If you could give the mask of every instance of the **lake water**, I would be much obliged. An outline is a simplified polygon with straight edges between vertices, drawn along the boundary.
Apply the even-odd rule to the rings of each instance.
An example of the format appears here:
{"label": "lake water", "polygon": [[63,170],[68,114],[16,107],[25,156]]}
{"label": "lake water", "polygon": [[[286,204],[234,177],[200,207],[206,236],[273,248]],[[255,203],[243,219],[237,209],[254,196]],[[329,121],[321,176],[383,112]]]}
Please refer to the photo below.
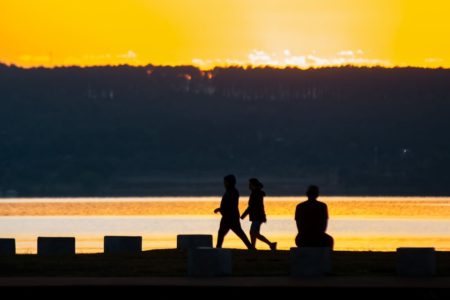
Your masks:
{"label": "lake water", "polygon": [[[133,198],[120,198],[0,199],[0,238],[11,237],[16,239],[17,253],[36,253],[37,236],[75,236],[77,253],[103,252],[103,236],[108,235],[138,235],[143,237],[143,249],[176,248],[176,234],[192,233],[212,234],[215,242],[221,215],[214,215],[213,210],[220,204],[220,197],[179,197],[175,198],[161,197]],[[398,247],[434,247],[438,250],[450,250],[450,197],[322,197],[321,200],[328,204],[330,218],[327,232],[335,237],[335,250],[376,251],[393,251]],[[262,226],[261,233],[271,240],[278,242],[279,249],[288,249],[295,245],[296,228],[294,218],[295,206],[305,199],[300,197],[266,197],[265,203],[268,222]],[[237,248],[245,248],[231,231],[225,239],[224,247]],[[248,197],[242,196],[240,202],[241,212],[245,209]],[[250,225],[248,219],[241,222],[244,229],[247,233]],[[258,241],[257,248],[268,249],[267,245]]]}

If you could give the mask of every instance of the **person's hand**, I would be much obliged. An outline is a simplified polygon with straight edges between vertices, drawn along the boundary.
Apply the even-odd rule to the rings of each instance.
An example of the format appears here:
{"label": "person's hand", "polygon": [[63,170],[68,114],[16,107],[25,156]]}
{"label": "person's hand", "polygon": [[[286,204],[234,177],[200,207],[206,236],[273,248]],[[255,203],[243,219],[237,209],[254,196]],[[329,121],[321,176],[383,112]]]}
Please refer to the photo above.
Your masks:
{"label": "person's hand", "polygon": [[220,208],[216,208],[214,211],[215,214],[218,214],[216,213],[220,212]]}

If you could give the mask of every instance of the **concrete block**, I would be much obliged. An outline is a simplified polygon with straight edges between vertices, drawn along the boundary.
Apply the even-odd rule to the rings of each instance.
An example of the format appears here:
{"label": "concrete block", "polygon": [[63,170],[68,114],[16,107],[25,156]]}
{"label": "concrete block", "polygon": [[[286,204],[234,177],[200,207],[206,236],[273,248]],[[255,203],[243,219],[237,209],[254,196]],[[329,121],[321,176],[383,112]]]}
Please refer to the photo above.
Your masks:
{"label": "concrete block", "polygon": [[232,274],[232,256],[230,250],[213,248],[207,247],[199,247],[191,249],[188,253],[188,276],[195,277],[205,277],[228,276]]}
{"label": "concrete block", "polygon": [[321,276],[326,275],[331,273],[332,267],[332,249],[328,247],[302,247],[298,248],[290,248],[290,270],[291,276],[296,277],[310,277]]}
{"label": "concrete block", "polygon": [[0,238],[0,256],[16,255],[16,248],[15,239],[9,238]]}
{"label": "concrete block", "polygon": [[212,235],[202,234],[180,234],[182,235],[177,235],[177,249],[182,250],[187,250],[199,247],[211,247],[212,249],[213,239]]}
{"label": "concrete block", "polygon": [[38,255],[75,255],[75,237],[38,237],[37,245],[37,251]]}
{"label": "concrete block", "polygon": [[104,236],[104,254],[137,254],[142,252],[142,236]]}
{"label": "concrete block", "polygon": [[405,247],[403,248],[397,248],[397,274],[400,276],[423,277],[432,276],[436,274],[436,267],[435,248],[409,248]]}

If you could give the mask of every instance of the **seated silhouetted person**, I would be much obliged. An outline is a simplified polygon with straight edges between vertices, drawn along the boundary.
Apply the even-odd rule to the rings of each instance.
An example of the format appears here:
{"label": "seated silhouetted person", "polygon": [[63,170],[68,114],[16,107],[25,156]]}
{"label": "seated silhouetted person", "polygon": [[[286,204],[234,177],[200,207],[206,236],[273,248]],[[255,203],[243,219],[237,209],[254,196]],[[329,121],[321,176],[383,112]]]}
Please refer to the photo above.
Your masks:
{"label": "seated silhouetted person", "polygon": [[297,223],[298,234],[296,238],[296,245],[299,247],[333,247],[334,242],[332,237],[325,233],[328,221],[328,210],[326,204],[317,200],[319,194],[319,190],[318,186],[310,185],[306,193],[308,200],[297,205],[295,215],[296,225]]}

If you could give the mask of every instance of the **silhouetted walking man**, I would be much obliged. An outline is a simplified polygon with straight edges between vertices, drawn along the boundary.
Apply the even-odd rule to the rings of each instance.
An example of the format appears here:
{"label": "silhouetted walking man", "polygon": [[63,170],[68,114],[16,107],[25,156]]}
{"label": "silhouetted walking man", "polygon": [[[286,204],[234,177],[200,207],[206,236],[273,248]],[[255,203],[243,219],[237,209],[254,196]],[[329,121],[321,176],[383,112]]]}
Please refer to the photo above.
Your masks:
{"label": "silhouetted walking man", "polygon": [[245,234],[241,227],[240,220],[240,216],[238,204],[239,204],[239,192],[235,187],[236,183],[236,179],[234,175],[228,175],[224,177],[224,185],[226,190],[223,196],[221,201],[220,208],[215,209],[214,213],[220,212],[222,216],[218,233],[217,248],[221,248],[223,243],[224,238],[230,229],[244,242],[248,249],[254,249],[254,248]]}
{"label": "silhouetted walking man", "polygon": [[296,225],[297,223],[298,234],[296,238],[296,245],[299,247],[329,247],[333,248],[334,242],[333,238],[325,232],[327,228],[328,218],[328,210],[326,204],[317,200],[319,194],[319,190],[318,186],[310,185],[306,193],[308,200],[297,205],[295,215]]}

